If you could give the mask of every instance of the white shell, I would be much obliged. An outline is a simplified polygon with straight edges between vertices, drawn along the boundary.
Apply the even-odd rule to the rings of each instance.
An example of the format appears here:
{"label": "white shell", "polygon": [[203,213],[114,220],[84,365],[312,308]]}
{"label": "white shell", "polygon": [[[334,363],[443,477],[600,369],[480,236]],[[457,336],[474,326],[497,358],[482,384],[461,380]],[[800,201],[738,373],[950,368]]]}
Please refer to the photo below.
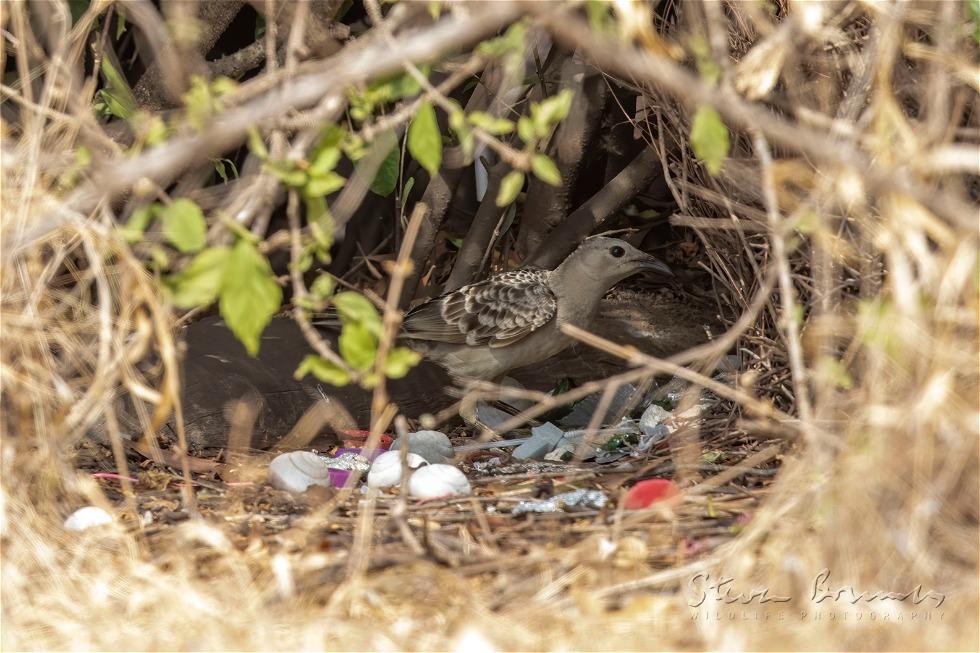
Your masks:
{"label": "white shell", "polygon": [[329,467],[318,455],[308,451],[293,451],[279,455],[270,463],[268,471],[268,479],[272,486],[278,489],[295,493],[300,493],[305,491],[312,485],[330,486]]}
{"label": "white shell", "polygon": [[114,519],[110,514],[101,508],[93,506],[86,506],[75,511],[64,521],[64,528],[73,531],[83,531],[92,527],[113,523]]}
{"label": "white shell", "polygon": [[[395,486],[401,481],[402,468],[399,450],[392,450],[381,454],[374,460],[367,476],[367,483],[369,487],[384,488]],[[407,464],[410,469],[415,469],[427,464],[426,460],[420,455],[413,453],[407,453]]]}
{"label": "white shell", "polygon": [[458,469],[450,465],[440,464],[433,464],[421,468],[415,471],[409,480],[409,493],[414,497],[424,499],[451,496],[467,495],[471,493],[471,488],[467,477]]}

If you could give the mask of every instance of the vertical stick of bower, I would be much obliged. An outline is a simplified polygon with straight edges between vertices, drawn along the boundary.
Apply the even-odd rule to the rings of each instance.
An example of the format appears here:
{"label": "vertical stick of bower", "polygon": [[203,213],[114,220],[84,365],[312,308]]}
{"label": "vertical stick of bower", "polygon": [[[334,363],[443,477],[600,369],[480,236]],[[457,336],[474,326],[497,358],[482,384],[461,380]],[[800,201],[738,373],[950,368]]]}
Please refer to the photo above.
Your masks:
{"label": "vertical stick of bower", "polygon": [[[411,253],[422,222],[430,210],[424,203],[418,202],[415,207],[412,214],[394,266],[391,271],[391,279],[386,298],[383,317],[382,332],[374,364],[374,371],[379,379],[372,396],[371,425],[370,434],[365,447],[370,448],[376,447],[382,431],[393,416],[390,411],[385,410],[388,404],[384,366],[387,355],[396,336],[402,320],[402,314],[399,305],[406,277],[411,274],[413,266],[411,259]],[[388,419],[381,419],[385,415],[389,415]]]}

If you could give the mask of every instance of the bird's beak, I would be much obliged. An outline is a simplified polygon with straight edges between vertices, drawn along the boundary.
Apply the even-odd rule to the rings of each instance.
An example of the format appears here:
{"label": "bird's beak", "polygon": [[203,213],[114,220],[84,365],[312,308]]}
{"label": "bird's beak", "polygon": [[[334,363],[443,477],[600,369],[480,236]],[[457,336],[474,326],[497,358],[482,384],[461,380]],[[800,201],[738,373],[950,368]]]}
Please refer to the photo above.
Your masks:
{"label": "bird's beak", "polygon": [[657,272],[666,276],[673,277],[675,276],[672,270],[662,261],[652,256],[645,256],[645,257],[636,261],[636,263],[643,267],[643,268]]}

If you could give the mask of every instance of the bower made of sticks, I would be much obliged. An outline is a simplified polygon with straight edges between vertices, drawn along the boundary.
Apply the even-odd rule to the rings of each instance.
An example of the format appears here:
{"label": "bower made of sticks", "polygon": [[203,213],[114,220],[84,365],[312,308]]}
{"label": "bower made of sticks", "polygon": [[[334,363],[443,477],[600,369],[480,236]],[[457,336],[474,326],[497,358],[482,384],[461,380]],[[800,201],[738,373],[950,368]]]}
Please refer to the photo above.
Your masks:
{"label": "bower made of sticks", "polygon": [[[3,643],[8,648],[483,648],[519,649],[781,648],[960,650],[977,644],[978,494],[978,305],[976,17],[961,3],[617,3],[609,10],[547,3],[356,5],[341,19],[333,3],[314,0],[265,16],[272,3],[200,3],[204,27],[183,41],[168,30],[193,3],[92,5],[73,19],[60,3],[3,3],[3,228],[0,428],[2,432]],[[253,439],[262,428],[310,442],[308,406],[317,401],[317,383],[290,385],[288,420],[264,423],[248,396],[221,406],[203,427],[187,394],[188,356],[231,356],[202,350],[186,329],[220,327],[225,312],[208,301],[188,311],[175,305],[174,286],[193,261],[158,223],[133,237],[134,216],[189,198],[205,217],[207,249],[245,242],[261,256],[285,300],[266,336],[302,333],[301,350],[331,360],[336,347],[308,323],[321,273],[384,304],[394,276],[401,275],[400,307],[525,262],[551,267],[591,233],[613,231],[674,267],[672,283],[631,280],[605,297],[603,318],[570,353],[532,371],[525,397],[550,408],[549,380],[576,376],[575,399],[623,384],[679,383],[678,413],[702,406],[664,445],[645,456],[609,463],[519,465],[478,452],[459,462],[474,490],[466,498],[414,501],[399,493],[362,494],[355,488],[288,494],[266,484],[269,441]],[[327,123],[355,132],[335,170],[347,180],[329,196],[334,242],[318,245],[306,177]],[[559,186],[535,175],[516,135],[493,134],[491,119],[517,119],[569,89],[571,108],[537,148],[560,172]],[[406,384],[402,409],[379,410],[368,391],[343,430],[429,428],[426,384]],[[412,161],[410,125],[427,103],[437,111],[442,161]],[[599,490],[608,502],[578,511],[511,515],[516,506],[580,489]],[[293,365],[266,340],[253,360],[228,331],[222,331],[256,378],[291,379]],[[629,488],[649,479],[673,480],[681,492],[646,510],[625,510]],[[378,85],[404,74],[407,60],[426,81],[412,94],[368,102]],[[112,525],[76,532],[64,529],[64,518],[85,504],[111,513]],[[523,165],[527,181],[509,210],[494,202],[508,174]],[[453,107],[489,115],[466,124],[481,132],[468,156],[465,130],[452,125]],[[370,191],[396,146],[398,176],[390,196]],[[481,433],[434,411],[457,445]],[[194,68],[237,79],[236,89],[190,81]],[[126,86],[143,112],[127,119],[111,113]],[[467,396],[502,397],[509,390],[477,383]],[[763,605],[744,598],[763,589],[789,600]],[[523,19],[521,57],[506,49]],[[195,398],[220,393],[217,384],[196,386]]]}

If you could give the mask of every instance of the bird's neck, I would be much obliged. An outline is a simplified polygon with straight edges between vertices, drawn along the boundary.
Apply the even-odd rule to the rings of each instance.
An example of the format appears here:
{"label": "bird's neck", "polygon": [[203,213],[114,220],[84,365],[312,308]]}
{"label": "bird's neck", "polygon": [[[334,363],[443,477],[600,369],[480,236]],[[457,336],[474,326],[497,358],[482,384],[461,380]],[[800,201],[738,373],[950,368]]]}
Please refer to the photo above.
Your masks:
{"label": "bird's neck", "polygon": [[589,273],[592,271],[579,267],[562,265],[553,272],[554,278],[553,286],[558,297],[558,318],[560,323],[571,323],[587,329],[596,315],[601,298],[608,291],[609,284],[604,280]]}

